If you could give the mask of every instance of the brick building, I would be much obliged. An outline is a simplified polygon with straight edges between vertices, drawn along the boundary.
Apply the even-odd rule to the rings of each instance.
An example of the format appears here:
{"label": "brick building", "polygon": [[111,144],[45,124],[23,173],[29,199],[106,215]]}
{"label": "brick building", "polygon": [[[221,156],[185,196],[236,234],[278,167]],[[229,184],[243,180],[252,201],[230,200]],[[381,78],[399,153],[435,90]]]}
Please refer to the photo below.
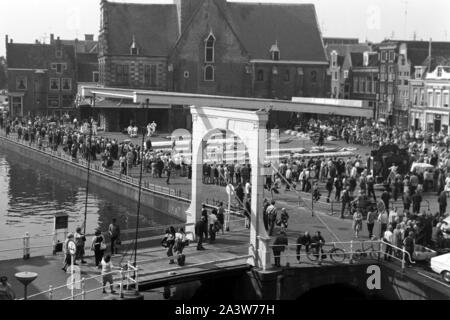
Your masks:
{"label": "brick building", "polygon": [[[101,1],[101,29],[99,39],[99,58],[100,80],[101,85],[114,87],[222,95],[279,99],[290,99],[294,96],[315,97],[326,97],[326,77],[328,63],[313,5],[232,3],[224,0],[179,0],[172,4],[131,4]],[[147,111],[127,100],[99,102],[100,123],[104,122],[108,130],[119,130],[128,125],[130,121],[137,121],[141,126],[151,121],[157,121],[161,130],[171,130],[178,127],[190,128],[190,110],[182,106],[162,106],[150,105]],[[289,121],[289,115],[272,113],[271,120],[281,124]]]}
{"label": "brick building", "polygon": [[374,109],[374,119],[377,119],[376,111],[377,113],[377,96],[379,81],[379,68],[378,53],[374,52],[366,52],[362,53],[352,53],[352,66],[349,77],[349,81],[351,85],[350,94],[350,99],[368,101],[368,106]]}
{"label": "brick building", "polygon": [[420,66],[429,57],[434,55],[447,54],[450,52],[450,42],[407,41],[397,40],[387,40],[376,46],[380,56],[380,75],[379,98],[379,107],[378,114],[381,119],[386,120],[389,124],[398,125],[407,128],[409,122],[410,96],[410,89],[409,82],[414,78],[415,70],[415,66]]}
{"label": "brick building", "polygon": [[73,103],[76,92],[76,70],[75,51],[73,46],[69,45],[64,45],[59,39],[55,40],[53,44],[42,44],[37,41],[33,44],[28,44],[14,43],[12,39],[8,42],[8,36],[6,36],[6,47],[8,74],[8,91],[10,106],[10,115],[13,117],[56,114],[60,114],[73,109],[74,105]]}

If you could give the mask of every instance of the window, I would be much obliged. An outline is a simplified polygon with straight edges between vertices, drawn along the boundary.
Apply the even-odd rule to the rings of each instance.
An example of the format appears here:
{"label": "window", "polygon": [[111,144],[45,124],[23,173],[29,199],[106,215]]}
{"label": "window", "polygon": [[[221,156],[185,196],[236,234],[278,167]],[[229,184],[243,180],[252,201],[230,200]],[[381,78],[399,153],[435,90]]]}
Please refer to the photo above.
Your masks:
{"label": "window", "polygon": [[215,38],[211,33],[208,38],[205,41],[205,62],[208,63],[214,63],[214,48],[216,39]]}
{"label": "window", "polygon": [[129,66],[127,65],[117,65],[116,68],[116,82],[119,84],[124,85],[128,85],[129,83]]}
{"label": "window", "polygon": [[430,91],[428,93],[428,99],[427,103],[428,101],[428,106],[432,106],[433,104],[433,93],[434,92]]}
{"label": "window", "polygon": [[404,81],[404,85],[407,86],[408,86],[409,82],[409,81],[405,79]]}
{"label": "window", "polygon": [[56,78],[50,78],[50,90],[53,91],[60,91],[60,79]]}
{"label": "window", "polygon": [[366,91],[367,93],[371,93],[372,91],[372,79],[369,77],[367,80],[367,84]]}
{"label": "window", "polygon": [[414,105],[417,105],[418,101],[418,89],[414,89],[413,97]]}
{"label": "window", "polygon": [[317,72],[315,71],[311,71],[311,81],[314,85],[317,81]]}
{"label": "window", "polygon": [[63,73],[66,69],[67,71],[67,64],[65,63],[52,63],[51,65],[51,69],[55,71],[59,74]]}
{"label": "window", "polygon": [[337,66],[337,52],[335,51],[333,51],[331,55],[332,62],[332,66],[335,67]]}
{"label": "window", "polygon": [[207,81],[214,81],[214,67],[210,65],[209,65],[205,67],[204,72],[204,80]]}
{"label": "window", "polygon": [[93,81],[94,83],[98,83],[99,81],[99,72],[93,72]]}
{"label": "window", "polygon": [[380,87],[380,94],[384,94],[385,92],[385,87],[386,86],[382,85]]}
{"label": "window", "polygon": [[447,90],[445,93],[444,91],[443,98],[443,106],[445,107],[449,107],[449,93]]}
{"label": "window", "polygon": [[22,91],[28,90],[27,89],[27,77],[21,76],[20,77],[16,77],[16,89]]}
{"label": "window", "polygon": [[148,87],[156,87],[157,85],[157,66],[155,65],[147,65],[145,66],[144,77],[144,85]]}
{"label": "window", "polygon": [[420,92],[420,105],[421,105],[423,106],[425,102],[425,93],[423,89],[421,89]]}
{"label": "window", "polygon": [[406,59],[404,55],[402,55],[401,60],[401,64],[403,67],[406,63]]}
{"label": "window", "polygon": [[264,81],[264,71],[262,70],[258,70],[257,75],[257,81]]}
{"label": "window", "polygon": [[337,80],[338,80],[338,72],[334,72],[334,79]]}
{"label": "window", "polygon": [[387,51],[382,51],[382,62],[383,62],[387,61],[387,57],[388,55]]}
{"label": "window", "polygon": [[422,72],[421,68],[416,68],[415,73],[415,77],[416,79],[420,79],[422,76]]}
{"label": "window", "polygon": [[62,50],[59,48],[57,49],[56,50],[56,58],[62,58],[63,56]]}
{"label": "window", "polygon": [[285,70],[284,76],[284,80],[285,82],[289,82],[290,80],[290,70]]}
{"label": "window", "polygon": [[395,54],[394,51],[389,51],[389,61],[392,62],[393,62],[395,58]]}
{"label": "window", "polygon": [[48,106],[51,107],[57,108],[60,107],[60,99],[59,95],[53,95],[49,94],[48,97]]}
{"label": "window", "polygon": [[435,96],[435,103],[436,107],[442,107],[441,102],[442,102],[441,99],[441,93],[440,91],[436,91]]}
{"label": "window", "polygon": [[347,79],[348,77],[349,70],[348,72],[348,70],[344,70],[344,79]]}
{"label": "window", "polygon": [[353,80],[353,92],[359,92],[359,88],[358,86],[359,82],[357,77],[356,76]]}
{"label": "window", "polygon": [[360,77],[359,80],[359,91],[361,92],[365,92],[365,81],[364,77]]}
{"label": "window", "polygon": [[437,70],[437,75],[438,77],[442,77],[442,69],[440,66]]}
{"label": "window", "polygon": [[392,95],[393,93],[393,86],[392,85],[388,85],[388,92],[387,90],[388,95]]}
{"label": "window", "polygon": [[272,60],[277,61],[281,60],[280,59],[280,52],[278,51],[273,51],[272,54]]}
{"label": "window", "polygon": [[22,103],[22,97],[12,97],[12,108],[13,114],[14,116],[18,115],[22,115],[22,110],[23,106]]}
{"label": "window", "polygon": [[71,91],[72,89],[72,79],[68,78],[63,78],[62,81],[62,90],[67,91]]}

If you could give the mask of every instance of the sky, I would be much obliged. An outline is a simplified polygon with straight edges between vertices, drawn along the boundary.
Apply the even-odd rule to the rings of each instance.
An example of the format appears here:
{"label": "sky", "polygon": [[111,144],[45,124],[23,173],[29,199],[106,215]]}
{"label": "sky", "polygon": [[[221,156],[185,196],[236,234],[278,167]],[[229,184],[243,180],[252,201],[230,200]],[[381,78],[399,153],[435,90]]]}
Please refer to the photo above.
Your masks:
{"label": "sky", "polygon": [[[450,20],[448,16],[450,9],[450,0],[296,0],[241,0],[238,2],[307,3],[315,4],[318,20],[324,37],[349,37],[358,38],[362,41],[368,40],[374,42],[381,41],[386,38],[405,39],[412,39],[415,32],[417,39],[440,41],[450,40]],[[3,13],[0,18],[0,56],[5,55],[5,49],[4,38],[7,33],[16,43],[32,43],[37,39],[48,43],[51,32],[63,39],[83,39],[85,34],[94,34],[97,39],[99,27],[100,0],[2,0],[2,7],[7,9],[10,14]],[[173,3],[173,0],[124,0],[112,2],[153,3]]]}

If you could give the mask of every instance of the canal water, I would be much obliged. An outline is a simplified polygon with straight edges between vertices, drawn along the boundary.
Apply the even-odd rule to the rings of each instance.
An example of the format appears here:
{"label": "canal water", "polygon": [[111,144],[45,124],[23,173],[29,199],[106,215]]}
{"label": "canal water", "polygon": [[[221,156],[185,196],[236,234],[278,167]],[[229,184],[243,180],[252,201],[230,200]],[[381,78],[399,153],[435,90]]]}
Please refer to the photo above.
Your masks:
{"label": "canal water", "polygon": [[[30,236],[50,234],[53,232],[53,218],[56,213],[66,212],[69,216],[69,232],[74,232],[77,226],[83,226],[86,198],[86,181],[71,178],[53,170],[49,167],[38,164],[29,159],[25,159],[14,153],[0,149],[0,259],[22,257],[21,252],[10,252],[6,253],[1,251],[22,246],[22,240],[10,241],[4,241],[4,239],[23,237],[27,231]],[[122,230],[136,228],[137,203],[116,197],[90,184],[87,204],[87,225],[86,232],[91,235],[97,227],[106,232],[112,219],[116,218]],[[142,208],[139,222],[140,228],[152,227],[179,223],[181,222],[159,212],[146,208]],[[51,237],[48,237],[43,243],[43,239],[32,239],[31,247],[35,244],[51,244]],[[63,234],[57,239],[63,241]],[[44,251],[51,252],[51,248]]]}

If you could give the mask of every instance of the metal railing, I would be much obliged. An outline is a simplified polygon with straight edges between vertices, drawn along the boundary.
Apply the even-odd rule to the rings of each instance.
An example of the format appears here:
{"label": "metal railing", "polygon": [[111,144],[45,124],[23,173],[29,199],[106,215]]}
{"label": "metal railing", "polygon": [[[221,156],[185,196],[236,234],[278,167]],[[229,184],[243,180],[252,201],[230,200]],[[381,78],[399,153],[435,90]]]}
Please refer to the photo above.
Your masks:
{"label": "metal railing", "polygon": [[[272,249],[284,247],[283,253],[280,253],[280,263],[289,266],[294,263],[303,263],[308,260],[314,264],[321,265],[325,262],[335,264],[352,264],[364,260],[376,260],[382,263],[382,257],[386,258],[388,257],[400,262],[402,271],[404,271],[407,264],[411,265],[415,264],[409,252],[402,248],[397,247],[382,240],[376,241],[362,241],[330,242],[322,245],[314,244],[304,245],[306,244],[274,245],[269,246],[272,250],[270,253],[270,261],[274,261],[275,255]],[[386,247],[392,248],[392,254],[390,250],[386,250]],[[303,249],[303,253],[298,250],[299,248]]]}

